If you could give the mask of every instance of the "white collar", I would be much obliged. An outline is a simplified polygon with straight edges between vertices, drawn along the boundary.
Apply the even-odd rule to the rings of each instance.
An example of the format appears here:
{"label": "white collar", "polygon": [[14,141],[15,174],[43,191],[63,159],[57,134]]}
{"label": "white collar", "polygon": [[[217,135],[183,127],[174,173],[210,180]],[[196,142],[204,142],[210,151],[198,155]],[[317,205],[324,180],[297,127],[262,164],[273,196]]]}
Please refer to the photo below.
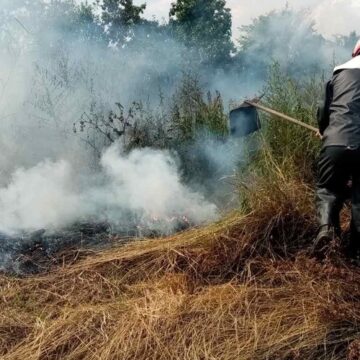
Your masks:
{"label": "white collar", "polygon": [[348,69],[360,69],[360,55],[356,57],[347,62],[346,63],[339,66],[335,67],[334,72],[341,70]]}

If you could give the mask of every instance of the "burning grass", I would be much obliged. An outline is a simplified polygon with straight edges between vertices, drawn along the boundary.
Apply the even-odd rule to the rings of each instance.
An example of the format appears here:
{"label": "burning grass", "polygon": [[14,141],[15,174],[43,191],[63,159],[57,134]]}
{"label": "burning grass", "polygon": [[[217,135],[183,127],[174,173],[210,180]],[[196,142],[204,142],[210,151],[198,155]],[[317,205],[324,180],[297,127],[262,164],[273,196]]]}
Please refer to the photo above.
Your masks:
{"label": "burning grass", "polygon": [[315,231],[311,187],[287,178],[275,170],[276,175],[272,180],[256,181],[256,188],[248,189],[247,214],[233,213],[222,221],[204,228],[193,229],[168,238],[135,242],[119,248],[103,251],[57,269],[48,274],[22,279],[4,276],[0,277],[0,353],[3,359],[167,359],[250,359],[359,359],[360,283],[360,271],[337,256],[335,260],[318,261],[306,255],[306,249],[310,244]]}

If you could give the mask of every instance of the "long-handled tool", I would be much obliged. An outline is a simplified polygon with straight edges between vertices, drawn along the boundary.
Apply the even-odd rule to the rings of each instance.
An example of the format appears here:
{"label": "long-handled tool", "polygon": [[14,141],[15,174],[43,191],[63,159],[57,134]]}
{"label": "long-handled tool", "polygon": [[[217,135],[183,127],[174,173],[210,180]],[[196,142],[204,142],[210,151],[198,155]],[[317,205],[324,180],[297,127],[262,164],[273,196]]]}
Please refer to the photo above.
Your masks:
{"label": "long-handled tool", "polygon": [[312,126],[294,118],[259,104],[259,99],[252,100],[248,100],[244,101],[241,105],[230,111],[230,124],[231,134],[238,137],[243,137],[255,132],[259,130],[261,127],[259,116],[257,111],[258,109],[265,112],[278,117],[289,122],[296,124],[314,132],[317,133],[318,129]]}

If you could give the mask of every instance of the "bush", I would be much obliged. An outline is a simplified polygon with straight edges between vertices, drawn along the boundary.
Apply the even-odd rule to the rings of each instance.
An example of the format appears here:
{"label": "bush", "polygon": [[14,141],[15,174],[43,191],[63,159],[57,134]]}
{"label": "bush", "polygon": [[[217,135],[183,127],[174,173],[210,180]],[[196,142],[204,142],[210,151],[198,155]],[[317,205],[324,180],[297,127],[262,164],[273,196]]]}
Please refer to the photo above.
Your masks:
{"label": "bush", "polygon": [[[262,113],[261,116],[263,128],[261,133],[263,145],[259,160],[256,164],[263,172],[269,164],[269,158],[271,158],[271,167],[276,166],[280,168],[283,173],[294,178],[300,179],[313,184],[314,177],[315,163],[320,145],[320,140],[311,131],[273,116]],[[307,80],[296,80],[282,73],[278,64],[274,64],[270,70],[264,91],[265,93],[264,104],[269,107],[293,117],[310,125],[316,126],[316,113],[318,101],[322,95],[324,78],[311,78]]]}
{"label": "bush", "polygon": [[207,137],[217,137],[222,139],[229,134],[227,117],[224,111],[223,102],[220,93],[216,92],[214,97],[209,91],[205,96],[198,78],[189,74],[185,74],[181,83],[172,99],[171,112],[171,116],[170,120],[173,125],[177,137],[177,141],[181,143],[185,141],[193,141],[197,138],[199,133]]}
{"label": "bush", "polygon": [[100,106],[93,102],[88,112],[84,113],[74,125],[74,131],[80,133],[84,141],[92,148],[99,158],[103,149],[116,141],[121,141],[126,152],[136,148],[149,147],[159,149],[166,149],[175,153],[178,157],[184,181],[189,182],[203,183],[214,175],[214,169],[203,150],[199,149],[200,145],[210,140],[215,144],[226,140],[228,136],[228,119],[225,113],[221,95],[217,92],[213,96],[209,91],[206,96],[198,78],[190,74],[185,74],[172,97],[165,97],[160,90],[159,95],[159,104],[152,104],[139,101],[125,106],[120,103],[115,103],[115,109],[107,112]]}

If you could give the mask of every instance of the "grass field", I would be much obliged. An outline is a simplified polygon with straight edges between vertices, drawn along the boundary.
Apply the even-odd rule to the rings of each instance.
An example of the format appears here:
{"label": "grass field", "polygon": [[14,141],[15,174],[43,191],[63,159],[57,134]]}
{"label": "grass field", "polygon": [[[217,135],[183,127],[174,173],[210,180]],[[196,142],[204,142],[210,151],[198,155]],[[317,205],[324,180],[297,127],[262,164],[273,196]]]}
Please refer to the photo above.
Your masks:
{"label": "grass field", "polygon": [[344,359],[359,360],[360,352],[360,304],[360,270],[349,265],[337,252],[321,262],[310,257],[307,252],[315,231],[314,213],[311,187],[303,183],[295,183],[278,172],[275,182],[258,182],[249,190],[252,195],[247,204],[251,211],[232,213],[216,224],[178,234],[170,238],[140,241],[118,248],[94,254],[62,266],[45,275],[21,279],[4,276],[0,277],[0,354],[3,359],[230,359]]}

